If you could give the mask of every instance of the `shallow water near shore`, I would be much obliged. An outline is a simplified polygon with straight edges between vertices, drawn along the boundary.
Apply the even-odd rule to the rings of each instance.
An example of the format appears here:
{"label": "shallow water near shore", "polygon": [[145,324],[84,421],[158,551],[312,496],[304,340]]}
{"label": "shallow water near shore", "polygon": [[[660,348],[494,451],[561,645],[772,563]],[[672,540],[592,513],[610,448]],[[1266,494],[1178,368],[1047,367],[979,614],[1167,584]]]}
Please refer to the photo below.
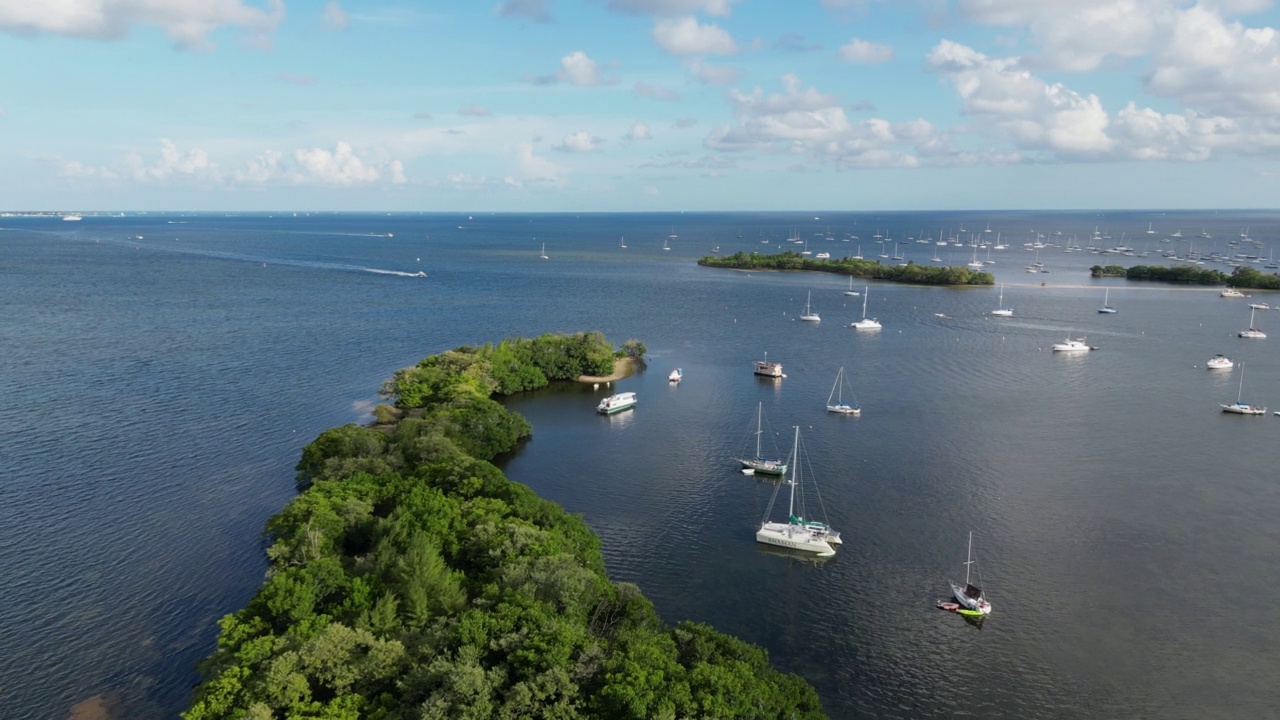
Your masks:
{"label": "shallow water near shore", "polygon": [[[1089,279],[1087,266],[1160,261],[1040,250],[1049,273],[1028,275],[1027,228],[1073,233],[1205,229],[1223,244],[1246,225],[1269,245],[1280,244],[1280,218],[1271,214],[1034,213],[732,214],[491,216],[375,214],[93,217],[74,224],[31,218],[0,219],[0,391],[0,562],[9,581],[0,602],[0,716],[66,718],[77,703],[108,692],[119,718],[172,718],[184,707],[222,615],[240,608],[262,580],[261,526],[293,496],[292,470],[302,446],[330,425],[368,421],[379,383],[396,369],[447,348],[551,331],[601,330],[616,344],[634,336],[649,346],[647,368],[608,386],[566,384],[506,401],[534,424],[534,438],[502,461],[508,475],[583,516],[599,535],[612,577],[639,584],[667,621],[698,620],[766,647],[776,665],[812,681],[832,718],[1264,716],[1280,704],[1271,669],[1280,658],[1280,633],[1263,601],[1280,581],[1280,492],[1274,480],[1280,418],[1224,416],[1218,404],[1242,397],[1280,410],[1280,313],[1259,312],[1255,322],[1274,337],[1242,341],[1252,300],[1220,299],[1215,290]],[[826,274],[734,272],[695,266],[713,248],[775,251],[794,230],[816,251],[876,257],[875,231],[899,238],[988,223],[1014,245],[991,256],[1013,318],[992,318],[998,289],[870,284],[869,312],[885,325],[877,334],[853,332],[863,299],[843,295],[848,279]],[[822,564],[761,552],[752,538],[775,486],[740,474],[729,458],[749,443],[759,402],[783,451],[799,424],[830,521],[845,537],[837,558]],[[994,612],[980,629],[932,606],[962,574],[969,531]],[[864,411],[858,419],[827,414],[823,404],[842,365]],[[638,392],[636,409],[605,418],[594,404],[611,391]],[[781,382],[754,378],[750,364],[768,353],[788,374]],[[1098,351],[1067,357],[1048,350],[1063,338],[1085,336]],[[902,241],[899,254],[926,264],[937,246]],[[1238,362],[1233,372],[1207,372],[1203,362],[1220,351]],[[963,266],[973,249],[945,247],[943,260]],[[821,323],[797,321],[809,292]],[[1105,287],[1118,315],[1098,315]],[[685,371],[679,386],[665,379],[675,366]]]}

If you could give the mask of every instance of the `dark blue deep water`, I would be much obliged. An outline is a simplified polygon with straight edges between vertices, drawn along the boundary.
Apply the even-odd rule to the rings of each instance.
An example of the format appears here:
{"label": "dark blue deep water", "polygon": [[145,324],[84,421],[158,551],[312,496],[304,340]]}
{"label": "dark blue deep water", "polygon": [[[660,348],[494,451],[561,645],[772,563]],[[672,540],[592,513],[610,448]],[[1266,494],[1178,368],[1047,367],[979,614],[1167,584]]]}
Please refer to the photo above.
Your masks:
{"label": "dark blue deep water", "polygon": [[[616,343],[635,336],[649,346],[649,369],[616,385],[639,394],[638,408],[606,419],[592,409],[607,388],[558,387],[508,401],[534,424],[534,438],[504,461],[507,475],[580,514],[598,531],[613,578],[638,583],[667,621],[698,620],[767,647],[776,665],[811,680],[833,718],[1180,718],[1273,716],[1280,704],[1280,631],[1269,596],[1280,583],[1280,417],[1237,417],[1218,411],[1243,388],[1244,400],[1280,407],[1280,312],[1255,315],[1268,340],[1240,340],[1253,300],[1219,298],[1216,290],[1091,280],[1088,265],[1158,263],[1163,249],[1268,255],[1280,241],[1280,216],[1270,213],[994,213],[563,215],[89,215],[82,221],[0,217],[0,718],[66,718],[75,704],[100,695],[124,718],[173,718],[184,708],[222,616],[241,607],[263,579],[262,525],[293,496],[292,468],[303,445],[329,426],[368,419],[381,379],[441,349],[551,331],[601,330]],[[872,336],[848,329],[862,307],[836,275],[715,271],[693,263],[712,248],[775,251],[795,232],[817,253],[880,255],[873,234],[888,235],[908,261],[964,265],[973,249],[914,242],[961,228],[1011,244],[989,256],[1015,318],[991,318],[998,291],[870,284],[869,311],[885,328]],[[774,487],[738,473],[729,458],[746,446],[759,402],[782,449],[799,424],[829,519],[846,539],[838,557],[822,566],[761,552],[752,539]],[[994,613],[980,629],[932,607],[962,568],[970,530]],[[822,406],[842,365],[864,410],[861,418],[830,417]],[[1062,253],[1072,234],[1084,246],[1095,227],[1150,258]],[[1097,352],[1067,358],[1048,349],[1067,336],[1086,336]],[[768,353],[788,374],[777,383],[752,377],[750,363]],[[1026,274],[1037,232],[1058,244],[1038,251],[1049,273]],[[1221,351],[1238,361],[1232,372],[1206,372],[1204,360]],[[810,290],[821,324],[796,320]],[[1225,245],[1246,227],[1265,247]],[[1117,315],[1098,315],[1106,286]],[[678,388],[665,381],[675,366],[686,374]]]}

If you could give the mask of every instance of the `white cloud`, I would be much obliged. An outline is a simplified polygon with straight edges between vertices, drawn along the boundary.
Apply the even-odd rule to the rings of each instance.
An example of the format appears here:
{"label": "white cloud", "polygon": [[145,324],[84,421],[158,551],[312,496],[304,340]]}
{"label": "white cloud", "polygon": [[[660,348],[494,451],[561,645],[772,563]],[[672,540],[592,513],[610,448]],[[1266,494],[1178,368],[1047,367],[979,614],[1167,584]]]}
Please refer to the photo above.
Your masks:
{"label": "white cloud", "polygon": [[681,16],[699,12],[712,16],[726,17],[730,15],[732,6],[742,0],[606,0],[606,5],[610,10],[630,14],[656,16]]}
{"label": "white cloud", "polygon": [[849,121],[837,97],[812,87],[804,88],[797,77],[789,75],[782,78],[783,92],[767,95],[758,87],[748,93],[732,90],[729,95],[738,123],[715,128],[703,142],[707,148],[720,151],[749,151],[790,154],[808,157],[818,162],[832,161],[840,168],[863,167],[914,167],[920,162],[909,150],[912,146],[933,144],[936,133],[932,125],[922,119],[899,124],[876,118],[854,124]]}
{"label": "white cloud", "polygon": [[551,0],[504,0],[495,9],[495,13],[500,17],[512,18],[521,17],[542,23],[549,23],[552,19],[550,11]]}
{"label": "white cloud", "polygon": [[634,141],[651,140],[652,136],[649,126],[643,122],[636,121],[623,139]]}
{"label": "white cloud", "polygon": [[973,116],[978,126],[1023,149],[1048,151],[1066,156],[1086,157],[1104,155],[1112,149],[1113,141],[1106,133],[1109,118],[1096,95],[1080,95],[1059,83],[1049,84],[1024,69],[1017,58],[992,58],[955,42],[944,40],[930,51],[926,59],[932,70],[947,78],[961,98],[963,112]]}
{"label": "white cloud", "polygon": [[337,0],[331,0],[324,6],[322,17],[324,26],[329,30],[339,31],[348,29],[350,23],[348,14],[341,8]]}
{"label": "white cloud", "polygon": [[356,154],[350,144],[339,140],[332,151],[322,148],[300,149],[294,151],[293,156],[297,169],[295,179],[300,185],[313,183],[335,185],[349,185],[372,182],[379,179],[378,169],[370,166]]}
{"label": "white cloud", "polygon": [[891,46],[867,41],[857,38],[853,38],[840,47],[839,52],[840,58],[846,61],[864,63],[883,63],[894,59],[895,53]]}
{"label": "white cloud", "polygon": [[141,155],[134,153],[127,154],[125,161],[129,177],[141,181],[159,181],[166,180],[174,176],[199,176],[217,179],[217,165],[211,161],[206,151],[196,148],[181,152],[175,143],[168,139],[160,139],[160,156],[154,163],[148,164]]}
{"label": "white cloud", "polygon": [[566,168],[534,154],[532,143],[523,143],[518,146],[517,157],[517,163],[524,178],[529,181],[538,184],[556,186],[562,185]]}
{"label": "white cloud", "polygon": [[704,55],[730,55],[738,52],[738,46],[729,33],[721,27],[711,24],[700,24],[693,16],[676,19],[658,19],[651,34],[656,43],[669,53],[679,55],[699,54]]}
{"label": "white cloud", "polygon": [[585,153],[594,152],[599,149],[599,138],[594,137],[585,131],[578,131],[565,136],[560,144],[555,147],[556,150],[573,153]]}
{"label": "white cloud", "polygon": [[700,83],[704,85],[729,85],[737,81],[741,75],[741,71],[735,68],[712,65],[705,62],[700,58],[694,57],[685,61],[685,66],[693,77]]}
{"label": "white cloud", "polygon": [[1202,112],[1222,114],[1233,117],[1264,116],[1280,113],[1280,33],[1269,27],[1250,29],[1238,23],[1227,23],[1216,12],[1198,5],[1179,13],[1166,46],[1153,60],[1151,70],[1145,79],[1144,88],[1149,93],[1175,99]]}
{"label": "white cloud", "polygon": [[208,50],[214,47],[207,37],[213,31],[223,27],[237,28],[244,32],[248,44],[260,47],[270,46],[270,36],[285,18],[285,7],[282,0],[267,0],[266,10],[247,5],[241,0],[96,0],[60,0],[53,2],[0,1],[0,30],[16,34],[48,33],[89,39],[113,39],[125,36],[133,24],[159,26],[177,45],[185,49]]}
{"label": "white cloud", "polygon": [[599,72],[597,62],[581,51],[575,51],[561,59],[561,68],[560,77],[575,85],[591,86],[602,84],[603,80]]}

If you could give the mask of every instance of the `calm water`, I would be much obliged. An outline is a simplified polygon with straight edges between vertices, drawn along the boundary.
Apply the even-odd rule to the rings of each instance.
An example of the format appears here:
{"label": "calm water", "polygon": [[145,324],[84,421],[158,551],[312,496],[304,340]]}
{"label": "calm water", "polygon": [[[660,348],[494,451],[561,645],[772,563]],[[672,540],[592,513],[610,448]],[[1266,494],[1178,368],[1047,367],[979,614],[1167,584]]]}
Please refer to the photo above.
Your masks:
{"label": "calm water", "polygon": [[[366,419],[380,381],[395,369],[444,348],[548,331],[603,330],[615,343],[636,336],[649,345],[649,369],[617,385],[640,393],[638,409],[605,419],[591,411],[606,388],[558,387],[509,402],[534,423],[534,439],[505,461],[507,474],[584,516],[600,535],[614,579],[637,582],[667,620],[697,619],[767,647],[777,665],[813,681],[832,717],[1264,717],[1280,706],[1274,682],[1280,635],[1266,599],[1280,581],[1280,493],[1274,480],[1280,419],[1224,416],[1217,403],[1235,401],[1241,372],[1204,371],[1203,361],[1220,351],[1245,364],[1244,399],[1280,407],[1280,313],[1259,312],[1255,323],[1274,337],[1241,341],[1250,301],[1219,299],[1215,291],[1090,280],[1089,264],[1144,260],[1040,250],[1050,274],[1026,275],[1028,231],[1076,233],[1081,245],[1095,226],[1156,257],[1175,228],[1218,250],[1244,226],[1269,245],[1280,244],[1280,216],[1272,214],[817,214],[784,215],[413,216],[409,215],[86,217],[82,222],[0,217],[0,568],[0,717],[63,718],[77,701],[115,692],[129,718],[170,718],[184,707],[221,615],[241,607],[262,580],[262,522],[292,497],[292,470],[301,446],[330,425]],[[862,310],[838,276],[712,271],[692,264],[712,247],[774,250],[794,230],[816,251],[877,257],[876,231],[896,239],[989,224],[1012,248],[991,254],[1014,318],[993,318],[998,290],[871,285],[868,305],[885,330],[861,335],[846,327]],[[755,408],[760,403],[783,451],[798,424],[831,521],[846,538],[838,558],[820,566],[762,553],[752,539],[774,486],[738,473],[728,458],[749,443]],[[962,568],[971,529],[994,614],[980,629],[932,607]],[[822,406],[842,365],[864,410],[861,418],[829,417]],[[1086,335],[1098,352],[1067,358],[1048,349],[1066,336]],[[750,365],[767,352],[789,375],[777,383],[753,378]],[[898,253],[927,264],[936,246],[904,241]],[[822,324],[796,321],[810,290]],[[973,250],[947,246],[942,259],[963,265]],[[1097,315],[1106,286],[1118,315]],[[686,381],[670,388],[665,375],[678,365]]]}

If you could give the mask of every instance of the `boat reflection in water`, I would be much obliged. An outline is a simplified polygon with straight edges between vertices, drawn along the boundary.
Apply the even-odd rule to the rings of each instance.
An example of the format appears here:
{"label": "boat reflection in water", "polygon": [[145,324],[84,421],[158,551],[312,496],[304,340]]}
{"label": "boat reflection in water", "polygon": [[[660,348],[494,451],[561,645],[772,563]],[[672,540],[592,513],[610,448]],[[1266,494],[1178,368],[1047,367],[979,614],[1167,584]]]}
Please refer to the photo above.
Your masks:
{"label": "boat reflection in water", "polygon": [[813,553],[779,546],[768,545],[757,543],[756,548],[759,553],[776,557],[780,557],[798,563],[820,568],[832,564],[838,555],[818,556]]}

